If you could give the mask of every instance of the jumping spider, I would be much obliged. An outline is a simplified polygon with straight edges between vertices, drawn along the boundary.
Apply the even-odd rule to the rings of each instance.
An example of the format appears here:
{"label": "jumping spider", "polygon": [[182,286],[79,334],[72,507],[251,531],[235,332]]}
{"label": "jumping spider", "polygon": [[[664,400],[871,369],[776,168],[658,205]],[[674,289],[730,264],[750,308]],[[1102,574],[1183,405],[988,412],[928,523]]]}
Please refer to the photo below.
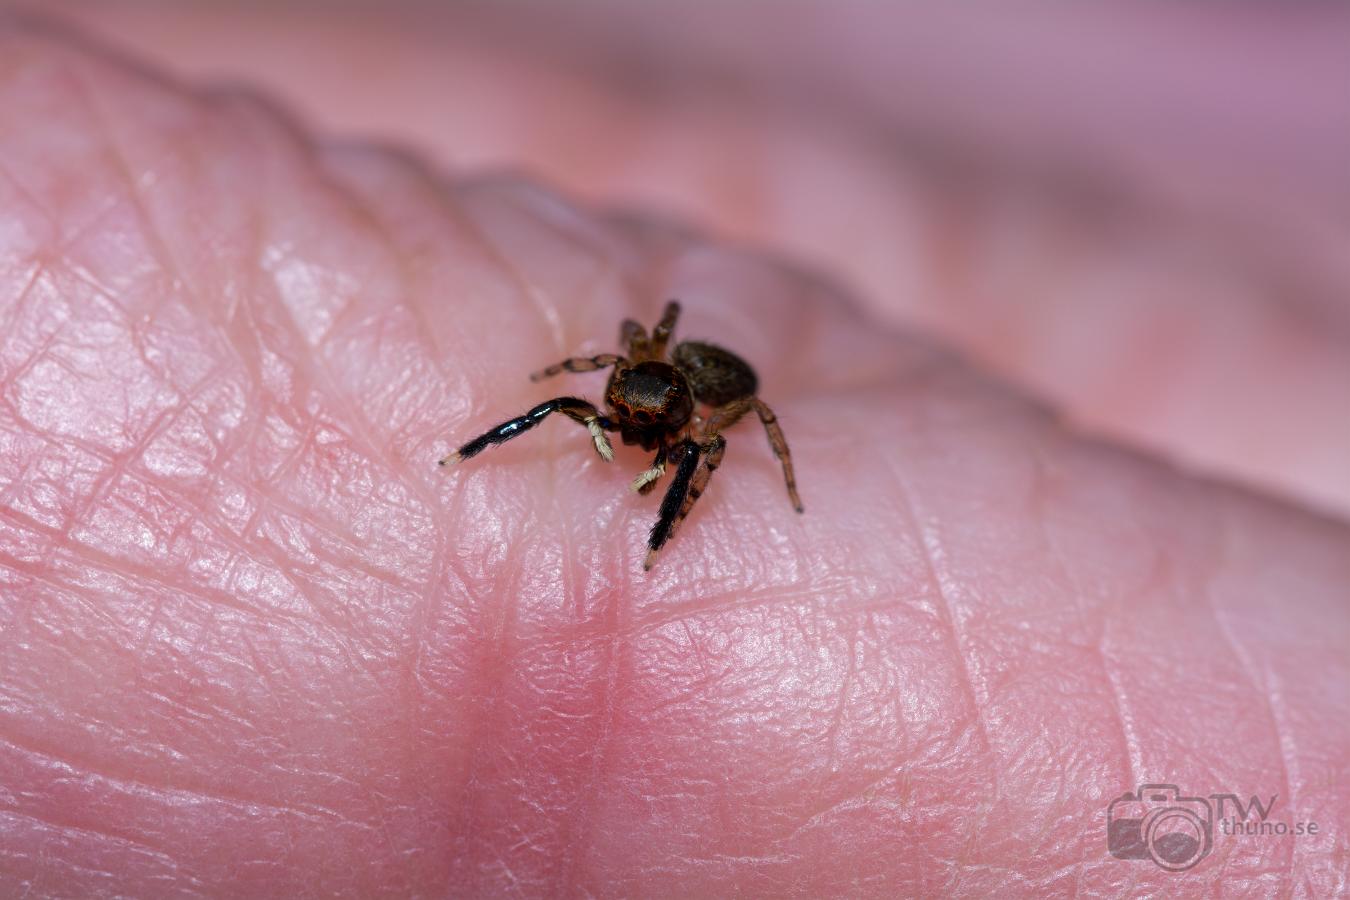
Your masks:
{"label": "jumping spider", "polygon": [[[474,456],[490,445],[503,443],[536,426],[551,413],[560,412],[588,428],[596,451],[607,462],[614,456],[606,432],[618,431],[624,443],[657,451],[653,463],[632,482],[631,489],[644,495],[652,491],[670,463],[676,471],[661,504],[658,520],[650,531],[644,569],[651,569],[658,551],[673,535],[699,497],[722,460],[727,442],[721,433],[753,409],[765,428],[773,451],[781,463],[790,500],[798,513],[803,512],[787,442],[772,410],[756,396],[757,378],[750,366],[733,353],[707,343],[688,341],[677,344],[667,360],[666,350],[680,311],[680,305],[672,300],[650,336],[638,321],[624,320],[619,339],[627,354],[569,358],[530,375],[533,382],[564,372],[582,373],[613,367],[604,395],[609,416],[581,398],[566,396],[549,400],[469,441],[438,462],[445,467]],[[695,415],[695,403],[711,408],[706,418]]]}

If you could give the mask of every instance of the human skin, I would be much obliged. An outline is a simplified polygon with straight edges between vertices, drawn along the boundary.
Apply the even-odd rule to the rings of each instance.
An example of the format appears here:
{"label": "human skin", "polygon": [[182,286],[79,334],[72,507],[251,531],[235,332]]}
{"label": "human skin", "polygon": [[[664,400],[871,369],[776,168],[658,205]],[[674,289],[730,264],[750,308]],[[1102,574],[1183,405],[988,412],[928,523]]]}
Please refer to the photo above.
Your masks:
{"label": "human skin", "polygon": [[832,272],[877,319],[937,334],[982,365],[1047,399],[1092,431],[1350,518],[1350,418],[1340,413],[1350,376],[1350,269],[1345,251],[1350,207],[1350,118],[1342,87],[1350,81],[1350,13],[1336,4],[1289,7],[1155,4],[909,4],[781,2],[769,24],[757,4],[681,3],[678,17],[658,5],[596,0],[568,3],[277,3],[181,4],[104,0],[61,5],[89,28],[185,74],[263,83],[324,128],[403,141],[444,166],[524,168],[593,203],[650,209],[687,219],[720,236],[782,251]]}
{"label": "human skin", "polygon": [[[809,273],[634,214],[604,217],[524,180],[447,178],[407,154],[310,138],[281,111],[242,93],[196,92],[55,34],[8,22],[0,36],[0,645],[0,893],[11,895],[950,895],[1116,893],[1327,897],[1347,890],[1347,595],[1350,537],[1345,525],[1070,433],[1059,418],[934,347],[877,324],[865,308]],[[559,419],[445,473],[433,463],[459,442],[553,394],[599,395],[601,375],[531,385],[525,374],[567,355],[611,351],[624,316],[651,322],[670,295],[686,304],[680,335],[716,339],[753,361],[792,446],[807,514],[792,512],[767,443],[752,422],[737,427],[707,495],[649,574],[640,565],[657,500],[625,489],[647,456],[624,447],[605,465],[577,425]],[[1105,854],[1105,805],[1142,781],[1171,781],[1194,793],[1278,794],[1273,820],[1318,822],[1316,836],[1219,838],[1210,857],[1183,875]]]}

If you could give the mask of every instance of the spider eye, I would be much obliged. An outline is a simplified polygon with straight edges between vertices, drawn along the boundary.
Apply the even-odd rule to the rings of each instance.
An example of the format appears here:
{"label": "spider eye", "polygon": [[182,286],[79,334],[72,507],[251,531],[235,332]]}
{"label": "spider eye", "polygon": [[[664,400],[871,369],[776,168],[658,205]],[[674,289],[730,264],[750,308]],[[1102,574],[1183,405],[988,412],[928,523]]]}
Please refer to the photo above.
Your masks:
{"label": "spider eye", "polygon": [[639,410],[634,413],[634,419],[641,424],[650,424],[653,420],[653,416],[647,410]]}

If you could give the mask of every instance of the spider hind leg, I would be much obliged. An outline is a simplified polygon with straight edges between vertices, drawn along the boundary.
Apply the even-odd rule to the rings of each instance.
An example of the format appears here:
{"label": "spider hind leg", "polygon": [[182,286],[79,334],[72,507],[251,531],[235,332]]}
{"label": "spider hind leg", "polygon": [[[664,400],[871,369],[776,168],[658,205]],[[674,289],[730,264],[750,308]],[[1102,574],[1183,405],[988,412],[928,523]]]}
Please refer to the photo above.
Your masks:
{"label": "spider hind leg", "polygon": [[652,359],[664,359],[668,342],[673,332],[681,310],[680,304],[673,300],[667,303],[661,319],[653,330],[650,341],[649,352]]}

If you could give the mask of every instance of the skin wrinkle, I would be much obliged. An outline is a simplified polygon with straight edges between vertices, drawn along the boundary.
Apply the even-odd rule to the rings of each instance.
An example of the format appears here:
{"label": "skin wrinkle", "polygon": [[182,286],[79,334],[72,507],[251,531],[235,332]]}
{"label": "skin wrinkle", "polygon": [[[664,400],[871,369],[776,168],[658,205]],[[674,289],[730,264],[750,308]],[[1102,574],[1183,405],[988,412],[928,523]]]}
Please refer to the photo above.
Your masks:
{"label": "skin wrinkle", "polygon": [[126,785],[129,791],[137,794],[176,798],[188,803],[198,803],[204,800],[223,803],[250,811],[261,810],[306,818],[317,823],[343,821],[343,817],[334,811],[318,806],[308,808],[268,803],[254,798],[240,797],[215,789],[208,791],[201,786],[181,787],[170,785],[154,785],[124,773],[109,772],[93,765],[89,759],[55,752],[51,749],[15,739],[12,735],[0,736],[0,742],[28,756],[48,760],[70,774],[77,774],[83,779]]}
{"label": "skin wrinkle", "polygon": [[[591,824],[599,807],[599,797],[610,779],[607,767],[621,695],[621,673],[632,668],[627,659],[631,646],[626,636],[631,626],[631,607],[623,600],[631,595],[631,580],[626,577],[630,582],[628,591],[611,590],[604,614],[605,628],[609,635],[602,691],[597,700],[601,713],[585,787],[578,794],[567,814],[570,819],[565,830],[560,893],[570,895],[579,885],[578,871],[583,869],[589,870],[589,856],[595,852]],[[569,594],[577,598],[569,605],[579,613],[584,607],[580,592],[576,590],[575,565],[567,565],[568,578],[565,583]],[[573,539],[572,527],[563,530],[562,550],[572,560],[574,548],[581,543]],[[606,538],[611,546],[623,539],[611,525],[605,529]],[[562,322],[555,305],[548,305],[554,322]],[[554,475],[551,483],[557,485],[556,471],[560,463],[555,459],[552,463]],[[568,239],[572,237],[555,227],[555,234]],[[559,347],[559,357],[567,352]],[[555,334],[560,334],[560,328],[555,327]],[[557,503],[556,492],[552,499]]]}
{"label": "skin wrinkle", "polygon": [[[689,619],[711,616],[719,616],[731,612],[743,612],[774,605],[789,606],[795,601],[809,601],[829,593],[829,586],[816,589],[808,589],[795,594],[775,587],[772,591],[757,596],[753,591],[739,591],[733,594],[700,597],[707,605],[698,607],[690,606],[634,623],[623,636],[632,636],[661,630],[672,624],[687,624]],[[735,597],[739,599],[719,605],[714,605],[727,597]]]}
{"label": "skin wrinkle", "polygon": [[[114,842],[118,844],[130,846],[135,851],[150,857],[164,864],[178,875],[181,868],[172,857],[163,847],[141,840],[134,839],[107,829],[84,828],[27,813],[19,813],[12,810],[7,810],[0,814],[0,818],[23,818],[56,831],[60,832],[91,836],[97,840]],[[189,881],[201,883],[189,875],[184,875]]]}
{"label": "skin wrinkle", "polygon": [[[22,563],[12,564],[6,557],[0,556],[17,572],[24,572],[25,577],[33,581],[45,584],[59,591],[64,591],[79,595],[83,593],[93,594],[93,590],[85,591],[43,576],[24,571],[25,567]],[[29,628],[31,624],[30,619],[37,602],[20,607],[21,616],[11,620],[11,626],[16,630]],[[95,603],[85,605],[84,611],[90,615],[103,617],[103,624],[113,628],[117,624],[111,617],[101,611]]]}
{"label": "skin wrinkle", "polygon": [[555,351],[560,355],[564,352],[559,313],[555,305],[549,302],[547,296],[536,289],[527,276],[502,250],[499,243],[484,229],[462,205],[452,205],[448,196],[441,190],[433,190],[429,195],[437,199],[437,207],[448,217],[469,231],[478,245],[488,253],[499,270],[505,273],[517,289],[516,294],[528,301],[547,327]]}
{"label": "skin wrinkle", "polygon": [[964,699],[969,705],[970,715],[988,762],[989,773],[994,793],[1000,793],[999,761],[990,738],[988,724],[984,716],[985,704],[981,703],[979,694],[988,692],[978,688],[970,661],[966,655],[967,640],[959,625],[937,561],[941,556],[940,550],[935,550],[937,537],[921,524],[911,489],[891,458],[887,457],[887,468],[899,488],[899,495],[910,523],[911,533],[917,537],[923,552],[928,582],[932,585],[933,596],[937,601],[935,608],[942,624],[942,630],[949,636],[948,650],[957,663]]}
{"label": "skin wrinkle", "polygon": [[568,812],[571,822],[565,833],[561,881],[561,890],[564,895],[571,894],[577,883],[578,868],[584,865],[583,860],[593,849],[590,827],[598,807],[598,797],[607,779],[606,771],[621,694],[620,675],[624,667],[629,647],[619,627],[623,605],[620,594],[612,593],[606,612],[606,619],[613,625],[607,645],[605,668],[602,683],[603,687],[597,701],[600,711],[598,731],[590,757],[586,785],[578,794],[576,802]]}
{"label": "skin wrinkle", "polygon": [[[605,758],[614,721],[616,684],[623,641],[614,625],[620,614],[621,593],[611,592],[604,614],[608,635],[605,670],[598,702],[601,712],[597,736],[590,756],[586,787],[580,791],[566,815],[563,828],[560,895],[567,896],[572,894],[578,881],[577,870],[585,864],[585,857],[590,849],[588,822],[594,811],[604,772]],[[583,615],[584,601],[577,585],[576,542],[569,516],[558,516],[566,524],[560,534],[560,545],[564,560],[561,572],[564,598],[567,608]],[[567,511],[556,491],[560,461],[556,456],[550,460],[550,504],[559,514]],[[556,308],[550,304],[545,318],[557,323]],[[538,306],[542,301],[531,285],[532,298]]]}
{"label": "skin wrinkle", "polygon": [[[509,262],[509,257],[487,230],[474,220],[472,214],[454,209],[446,198],[438,202],[438,208],[468,228],[478,243],[489,251],[494,259],[519,287],[519,293],[528,299],[547,327],[559,359],[564,355],[561,318],[556,307],[531,281],[526,273]],[[582,820],[581,832],[585,831],[583,816],[586,811],[584,806],[572,814],[572,821],[564,826],[563,852],[561,890],[565,896],[573,890],[577,863],[576,838],[568,834],[576,827],[574,822]],[[567,605],[579,611],[583,605],[575,588],[575,567],[565,562],[561,574],[566,594],[579,598]],[[549,503],[556,510],[561,508],[556,488],[559,462],[556,457],[550,460]],[[596,783],[603,753],[603,734],[606,729],[602,726],[602,734],[591,760],[590,783]],[[573,559],[571,551],[574,545],[571,525],[565,525],[561,530],[561,547],[566,559]],[[610,666],[614,666],[618,637],[610,642]],[[613,670],[604,678],[605,692],[613,691]],[[432,190],[432,196],[443,198],[441,191]],[[502,683],[506,676],[503,672]]]}
{"label": "skin wrinkle", "polygon": [[[448,357],[437,341],[435,332],[417,301],[419,293],[411,289],[414,281],[407,255],[400,252],[398,244],[380,226],[382,219],[372,203],[348,181],[345,187],[338,185],[343,180],[340,165],[346,157],[329,150],[318,153],[318,157],[332,174],[334,192],[356,204],[357,209],[370,221],[370,232],[399,263],[396,267],[400,286],[399,295],[409,299],[404,306],[417,324],[417,333],[430,349],[436,368],[444,380],[450,381],[444,361]],[[466,579],[453,565],[449,548],[449,533],[438,530],[432,563],[428,568],[429,575],[420,593],[420,601],[415,605],[408,641],[411,647],[404,673],[403,693],[419,708],[426,706],[423,698],[432,693],[422,679],[424,664],[428,610],[434,604],[437,591],[454,573],[457,587],[463,592]],[[443,514],[454,512],[445,508],[444,503],[434,500],[422,489],[423,501],[429,509],[441,509]],[[420,170],[404,165],[400,170],[401,175],[418,175]],[[300,446],[308,442],[302,439]]]}
{"label": "skin wrinkle", "polygon": [[1139,732],[1128,706],[1118,670],[1118,664],[1113,665],[1107,650],[1105,628],[1102,642],[1099,646],[1102,668],[1109,685],[1114,705],[1112,709],[1120,728],[1126,763],[1128,768],[1126,784],[1134,785],[1140,783],[1139,774],[1145,770],[1140,749]]}
{"label": "skin wrinkle", "polygon": [[[597,267],[595,282],[597,286],[609,276],[617,274],[619,270],[616,263],[607,259],[601,248],[577,235],[578,229],[567,230],[557,220],[557,216],[547,214],[554,211],[552,207],[528,209],[521,198],[508,193],[504,205],[516,215],[545,225],[551,233],[564,241]],[[561,359],[578,348],[568,347],[565,320],[556,301],[551,299],[556,294],[542,289],[523,271],[518,271],[517,275],[527,295],[536,307],[550,331],[556,358]],[[498,239],[494,239],[485,229],[479,229],[478,234],[502,260],[510,257]],[[464,196],[474,190],[472,186],[457,190],[457,199],[472,209],[472,198]],[[590,296],[590,291],[584,291],[582,296]]]}
{"label": "skin wrinkle", "polygon": [[[1143,769],[1139,754],[1139,745],[1135,727],[1129,720],[1118,675],[1108,656],[1106,646],[1109,621],[1107,617],[1087,614],[1079,600],[1077,606],[1084,615],[1100,622],[1095,630],[1095,639],[1089,644],[1111,694],[1112,703],[1106,705],[1113,715],[1121,736],[1121,755],[1125,764],[1124,783],[1134,785],[1140,783],[1138,775]],[[1054,531],[1046,521],[1050,504],[1047,496],[1052,488],[1050,474],[1054,469],[1047,459],[1041,443],[1031,442],[1030,452],[1035,468],[1037,489],[1031,493],[1035,504],[1033,517],[1039,524],[1060,577],[1071,589],[1070,593],[1076,600],[1085,593],[1068,563],[1069,557],[1054,535]],[[1076,863],[1075,896],[1080,892],[1084,861]]]}
{"label": "skin wrinkle", "polygon": [[[1289,809],[1300,809],[1298,781],[1297,749],[1283,709],[1279,687],[1279,676],[1267,667],[1262,683],[1266,685],[1264,697],[1271,716],[1273,728],[1277,738],[1285,788],[1288,793],[1287,800]],[[1296,861],[1301,849],[1299,844],[1291,844],[1286,861],[1286,870],[1289,874],[1297,870]],[[1292,892],[1292,878],[1288,878],[1291,884]]]}
{"label": "skin wrinkle", "polygon": [[[436,368],[445,380],[449,381],[445,360],[450,356],[437,340],[436,335],[419,301],[421,294],[412,289],[414,283],[409,256],[385,230],[384,219],[376,210],[374,203],[348,181],[344,182],[340,167],[345,154],[361,152],[342,149],[316,147],[315,152],[325,170],[330,172],[332,191],[339,200],[350,203],[358,215],[368,220],[368,233],[396,262],[395,269],[399,286],[398,295],[407,299],[403,306],[418,325],[416,333],[427,345]],[[428,194],[435,196],[435,186],[418,167],[403,164],[399,169],[400,176],[422,178]]]}
{"label": "skin wrinkle", "polygon": [[[1214,575],[1226,559],[1231,541],[1229,508],[1225,506],[1219,511],[1217,529],[1220,537],[1207,570],[1201,577],[1198,590],[1226,646],[1239,663],[1252,692],[1261,698],[1277,744],[1277,756],[1280,761],[1282,790],[1290,808],[1298,809],[1295,787],[1290,775],[1290,766],[1286,757],[1286,741],[1280,717],[1276,714],[1270,694],[1271,689],[1267,678],[1258,677],[1258,666],[1247,648],[1236,639],[1229,623],[1216,604],[1212,591]],[[1284,869],[1292,874],[1295,846],[1290,842],[1285,856]]]}
{"label": "skin wrinkle", "polygon": [[[39,361],[46,358],[47,352],[56,338],[56,333],[54,332],[45,338],[25,360],[13,371],[8,380],[11,385],[21,381]],[[43,261],[35,264],[33,276],[25,285],[15,303],[15,313],[12,319],[18,319],[33,289],[38,284],[46,265]],[[3,400],[17,421],[20,417],[18,411],[7,396]],[[12,333],[13,325],[8,322],[4,333]]]}
{"label": "skin wrinkle", "polygon": [[[204,596],[208,601],[261,618],[265,615],[277,615],[276,611],[270,610],[263,612],[236,602],[226,592],[215,592]],[[99,553],[88,547],[81,547],[80,562],[99,566],[110,572],[114,571],[120,561]],[[70,590],[72,586],[46,577],[33,571],[40,567],[27,567],[26,576],[63,590]],[[136,573],[141,577],[160,587],[171,589],[177,587],[172,582],[158,577],[154,571]],[[32,530],[49,533],[52,539],[48,546],[56,547],[60,535],[58,531],[29,525]],[[104,615],[95,601],[85,610],[85,614]],[[109,615],[104,620],[105,625],[115,628],[119,623]],[[99,596],[92,588],[83,592],[88,594],[91,600],[96,600]],[[44,557],[38,563],[48,565],[53,561]],[[9,516],[14,517],[13,511],[5,511]]]}
{"label": "skin wrinkle", "polygon": [[[128,453],[127,458],[127,459],[131,459],[131,457],[135,457],[137,453]],[[111,482],[116,479],[109,479],[108,478],[109,482]],[[147,439],[145,440],[148,440],[148,436]],[[150,435],[153,436],[153,434]]]}
{"label": "skin wrinkle", "polygon": [[856,658],[857,652],[855,640],[851,637],[847,640],[848,650],[848,665],[838,692],[839,696],[829,725],[825,730],[824,735],[828,748],[828,754],[823,767],[826,771],[834,770],[836,763],[836,758],[841,727],[846,714],[848,700],[857,674]]}
{"label": "skin wrinkle", "polygon": [[[397,471],[398,465],[391,457],[379,451],[381,444],[373,435],[373,430],[364,416],[357,416],[355,407],[347,403],[347,411],[352,420],[363,426],[358,431],[365,446],[377,456],[382,458],[391,473]],[[334,386],[322,368],[313,370],[319,377],[310,379],[325,386],[325,393],[334,400],[340,400],[342,394]],[[292,458],[298,460],[306,451],[309,437],[313,434],[319,420],[313,419],[309,427],[309,431],[297,444]],[[434,509],[436,504],[419,481],[411,480],[410,484],[421,498],[427,509]],[[340,629],[320,604],[314,608],[316,612],[327,623],[334,634],[340,633]],[[342,204],[359,203],[357,195],[345,190],[337,197]],[[264,504],[260,504],[257,514],[260,518],[268,498],[264,495]],[[297,336],[300,330],[292,318],[292,324]],[[422,597],[428,597],[430,589],[423,591]],[[341,319],[340,315],[334,321],[334,329]],[[386,248],[392,249],[392,245],[385,243]],[[353,308],[349,305],[345,308],[349,311]]]}
{"label": "skin wrinkle", "polygon": [[[97,505],[102,494],[113,486],[132,460],[142,455],[145,448],[160,432],[152,425],[142,439],[126,453],[115,459],[102,483],[102,487],[89,495],[87,503],[82,511],[78,509],[73,512],[65,530],[70,531],[69,522],[88,517],[92,509]],[[92,229],[96,223],[102,219],[105,213],[99,213],[86,228]],[[188,403],[180,403],[177,413],[185,412],[188,407]],[[138,206],[141,211],[142,221],[148,223],[149,219],[145,214],[143,207]],[[120,200],[109,204],[109,209],[114,208]],[[175,412],[170,408],[161,417]],[[124,164],[122,170],[124,174],[128,171]],[[78,236],[68,242],[72,244]],[[105,295],[112,297],[104,290]],[[163,246],[160,241],[161,251]],[[96,283],[91,281],[91,286]]]}
{"label": "skin wrinkle", "polygon": [[[461,732],[468,756],[465,764],[463,781],[454,795],[462,798],[457,817],[459,841],[467,843],[484,830],[479,824],[482,790],[474,790],[485,780],[478,775],[488,751],[486,735],[492,715],[502,702],[501,696],[510,673],[505,663],[515,657],[508,652],[512,629],[516,615],[520,576],[509,574],[503,597],[511,598],[500,605],[503,612],[490,624],[495,633],[489,635],[495,646],[494,660],[500,663],[481,666],[481,671],[473,677],[468,693],[475,699],[470,708],[472,713],[464,724]],[[465,854],[468,848],[461,848],[461,854]]]}
{"label": "skin wrinkle", "polygon": [[[606,629],[611,636],[608,642],[608,671],[601,681],[604,687],[599,700],[602,718],[597,746],[591,759],[588,787],[581,791],[575,803],[579,806],[566,818],[584,823],[588,818],[587,814],[594,801],[584,799],[597,793],[603,765],[604,746],[615,714],[613,703],[605,698],[613,697],[623,642],[621,629],[611,626]],[[577,844],[585,840],[586,826],[579,828],[583,837],[564,838],[565,853],[561,864],[563,892],[567,894],[571,889],[582,850],[577,850]],[[535,303],[547,323],[560,321],[558,314],[551,306],[540,306],[546,297],[535,289],[526,273],[511,266],[512,277]],[[485,246],[491,247],[495,257],[504,267],[508,258],[497,242],[469,216],[460,214],[456,218],[472,228],[478,240]],[[610,592],[611,599],[606,617],[617,623],[619,592]],[[565,552],[572,545],[570,526],[563,526],[561,543]],[[573,567],[565,565],[564,582],[575,596],[575,576],[567,576],[567,571],[574,571]],[[554,477],[550,479],[550,485],[556,485],[559,461],[555,460],[549,465]],[[561,337],[555,333],[555,349],[559,356],[564,354]],[[550,493],[551,503],[558,509],[557,492],[553,489]],[[578,601],[568,605],[578,610],[582,604]],[[471,741],[476,747],[482,741]]]}
{"label": "skin wrinkle", "polygon": [[[74,97],[91,122],[91,130],[97,134],[96,143],[104,152],[97,155],[109,159],[113,171],[120,179],[126,192],[124,196],[129,203],[156,260],[166,268],[176,283],[198,300],[199,309],[205,305],[192,289],[192,281],[183,277],[179,266],[170,251],[170,244],[164,240],[157,229],[154,219],[142,200],[139,189],[144,177],[136,178],[125,151],[118,144],[104,114],[77,71],[71,71],[69,79]],[[116,305],[116,293],[91,279],[94,284],[112,303]],[[85,228],[91,233],[103,216],[98,214]],[[122,203],[120,198],[110,200],[108,212],[115,210]],[[146,174],[156,171],[154,166],[144,168]]]}
{"label": "skin wrinkle", "polygon": [[[1300,810],[1301,779],[1298,774],[1297,747],[1283,705],[1275,663],[1268,661],[1258,663],[1256,656],[1237,635],[1229,616],[1215,598],[1214,585],[1219,573],[1235,558],[1233,552],[1234,506],[1228,502],[1218,512],[1219,540],[1202,580],[1201,594],[1227,648],[1238,661],[1251,690],[1260,697],[1273,737],[1280,766],[1284,800],[1287,809]],[[1287,849],[1284,868],[1291,872],[1296,870],[1296,861],[1302,848],[1292,843]]]}

